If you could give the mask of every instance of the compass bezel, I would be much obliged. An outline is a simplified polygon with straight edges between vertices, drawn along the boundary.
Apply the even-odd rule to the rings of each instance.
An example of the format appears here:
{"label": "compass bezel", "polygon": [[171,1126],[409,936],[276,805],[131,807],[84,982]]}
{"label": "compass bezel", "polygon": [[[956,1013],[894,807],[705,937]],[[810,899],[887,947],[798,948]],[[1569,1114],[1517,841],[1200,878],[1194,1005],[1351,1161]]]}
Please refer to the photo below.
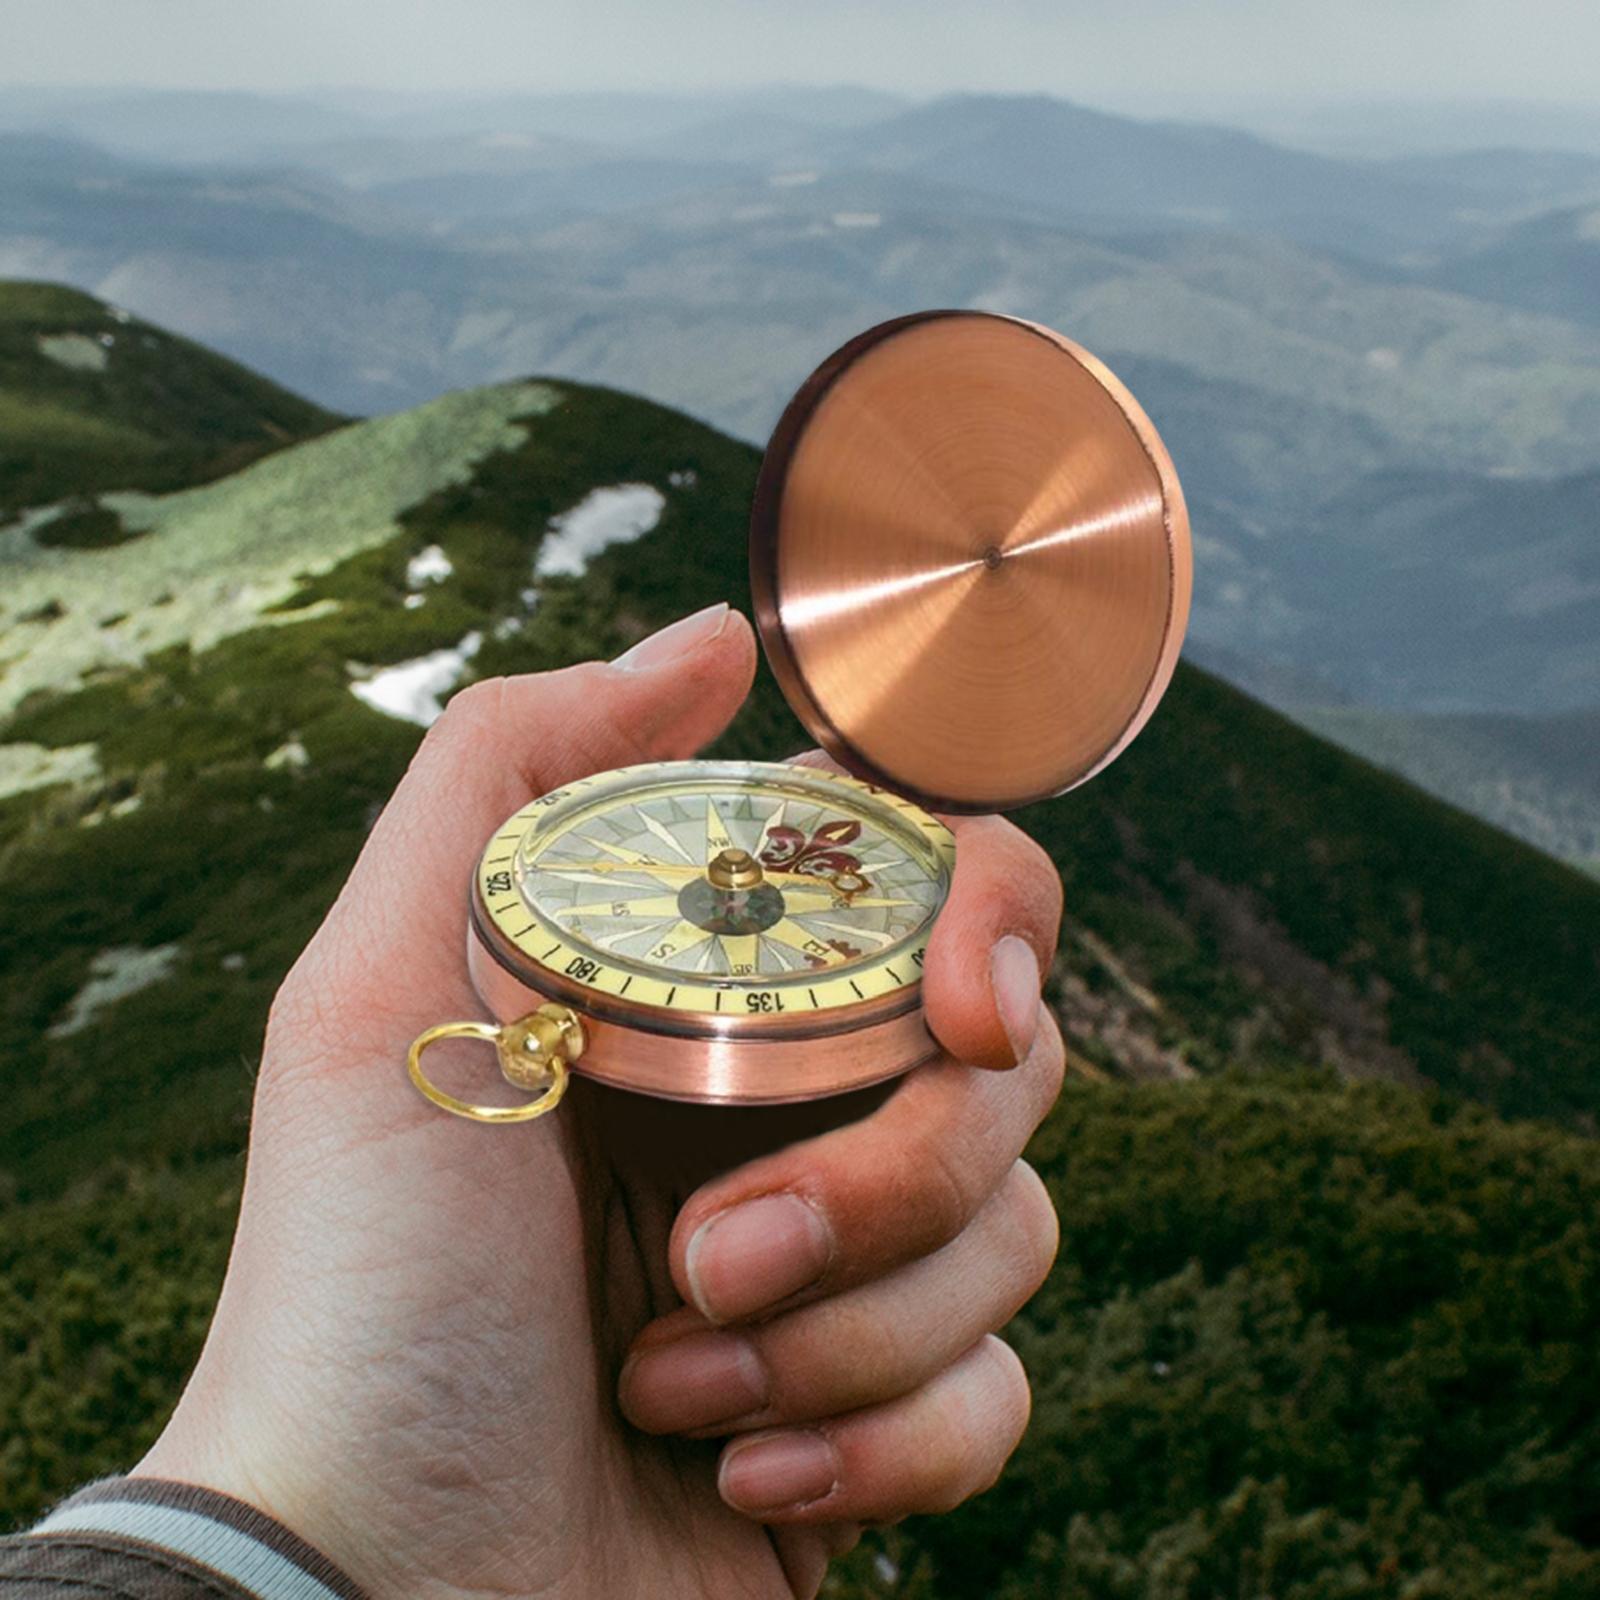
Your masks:
{"label": "compass bezel", "polygon": [[[736,761],[691,761],[640,764],[577,780],[530,802],[505,822],[486,846],[474,870],[471,899],[472,934],[498,965],[527,989],[593,1017],[641,1032],[686,1039],[813,1039],[854,1032],[920,1008],[921,963],[936,910],[912,939],[902,940],[869,960],[849,964],[836,975],[804,973],[724,977],[646,970],[650,963],[602,961],[593,973],[594,949],[553,927],[547,914],[528,902],[514,873],[507,888],[505,875],[538,832],[558,829],[571,813],[610,795],[656,791],[676,784],[763,783],[818,792],[836,788],[848,809],[880,814],[885,828],[916,836],[948,885],[954,868],[955,840],[948,827],[910,800],[851,776],[796,764]],[[745,1009],[745,996],[776,995],[782,1007],[771,1012]]]}

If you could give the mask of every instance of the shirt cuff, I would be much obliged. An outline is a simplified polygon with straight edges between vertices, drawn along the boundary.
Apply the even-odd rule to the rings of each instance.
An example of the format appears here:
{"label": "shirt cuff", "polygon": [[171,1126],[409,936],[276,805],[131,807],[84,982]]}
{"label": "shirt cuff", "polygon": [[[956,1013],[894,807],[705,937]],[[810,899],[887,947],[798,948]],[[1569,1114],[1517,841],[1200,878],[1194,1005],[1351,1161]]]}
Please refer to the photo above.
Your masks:
{"label": "shirt cuff", "polygon": [[368,1600],[363,1590],[321,1552],[257,1508],[213,1490],[167,1479],[115,1477],[96,1481],[75,1492],[22,1534],[0,1541],[0,1597],[10,1594],[100,1593],[154,1600],[240,1600]]}

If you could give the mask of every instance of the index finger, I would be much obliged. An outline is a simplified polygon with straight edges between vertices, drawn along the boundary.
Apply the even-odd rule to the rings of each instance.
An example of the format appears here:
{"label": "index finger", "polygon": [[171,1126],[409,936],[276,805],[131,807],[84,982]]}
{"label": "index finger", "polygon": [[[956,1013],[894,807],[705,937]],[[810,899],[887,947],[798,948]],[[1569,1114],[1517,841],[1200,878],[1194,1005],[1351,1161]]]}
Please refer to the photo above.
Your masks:
{"label": "index finger", "polygon": [[1033,1050],[1015,1072],[981,1074],[943,1056],[914,1070],[869,1115],[751,1160],[703,1185],[686,1202],[674,1222],[669,1248],[670,1269],[680,1293],[712,1323],[739,1320],[862,1283],[938,1249],[961,1232],[1005,1179],[1059,1091],[1065,1058],[1058,1031],[1037,1001],[1041,1018]]}

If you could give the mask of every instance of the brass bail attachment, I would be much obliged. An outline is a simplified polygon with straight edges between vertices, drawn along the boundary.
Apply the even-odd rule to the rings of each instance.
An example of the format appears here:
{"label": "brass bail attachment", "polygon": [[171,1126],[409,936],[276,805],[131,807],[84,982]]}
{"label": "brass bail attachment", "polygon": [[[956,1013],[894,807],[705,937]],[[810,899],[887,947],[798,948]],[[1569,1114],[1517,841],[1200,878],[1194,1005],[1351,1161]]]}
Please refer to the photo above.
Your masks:
{"label": "brass bail attachment", "polygon": [[[531,1120],[556,1108],[566,1091],[570,1066],[583,1054],[585,1039],[580,1017],[565,1006],[547,1002],[533,1012],[504,1025],[472,1021],[446,1023],[428,1029],[414,1040],[408,1052],[408,1073],[414,1085],[432,1103],[457,1116],[488,1123],[511,1123]],[[440,1040],[461,1037],[481,1039],[494,1045],[503,1077],[517,1088],[540,1091],[532,1101],[512,1106],[480,1105],[458,1099],[435,1086],[422,1070],[422,1057],[427,1048]]]}

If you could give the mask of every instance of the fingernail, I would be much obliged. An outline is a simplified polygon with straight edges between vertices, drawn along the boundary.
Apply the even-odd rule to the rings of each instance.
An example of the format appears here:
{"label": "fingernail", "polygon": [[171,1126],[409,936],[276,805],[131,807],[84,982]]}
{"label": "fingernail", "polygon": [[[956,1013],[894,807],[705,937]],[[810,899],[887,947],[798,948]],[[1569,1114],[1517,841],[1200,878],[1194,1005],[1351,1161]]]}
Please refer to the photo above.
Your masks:
{"label": "fingernail", "polygon": [[657,1432],[682,1432],[726,1422],[761,1410],[767,1402],[767,1378],[757,1353],[749,1341],[731,1333],[698,1332],[638,1352],[628,1360],[619,1380],[619,1398],[625,1413]]}
{"label": "fingernail", "polygon": [[693,1300],[701,1313],[713,1322],[724,1322],[759,1311],[814,1283],[823,1275],[832,1253],[832,1239],[824,1220],[807,1202],[792,1194],[766,1196],[739,1204],[701,1225],[691,1238],[686,1253],[686,1271]]}
{"label": "fingernail", "polygon": [[1038,1027],[1041,978],[1038,962],[1030,945],[1018,935],[1006,935],[995,944],[991,957],[991,977],[996,1005],[1017,1063],[1023,1061],[1031,1050]]}
{"label": "fingernail", "polygon": [[829,1495],[838,1483],[838,1461],[832,1446],[823,1435],[812,1430],[792,1430],[738,1441],[726,1449],[719,1469],[718,1486],[722,1498],[737,1511],[757,1514],[815,1502]]}
{"label": "fingernail", "polygon": [[726,602],[719,602],[687,617],[681,619],[637,642],[612,663],[614,667],[628,671],[646,671],[662,666],[709,642],[721,632],[729,617],[729,607]]}

